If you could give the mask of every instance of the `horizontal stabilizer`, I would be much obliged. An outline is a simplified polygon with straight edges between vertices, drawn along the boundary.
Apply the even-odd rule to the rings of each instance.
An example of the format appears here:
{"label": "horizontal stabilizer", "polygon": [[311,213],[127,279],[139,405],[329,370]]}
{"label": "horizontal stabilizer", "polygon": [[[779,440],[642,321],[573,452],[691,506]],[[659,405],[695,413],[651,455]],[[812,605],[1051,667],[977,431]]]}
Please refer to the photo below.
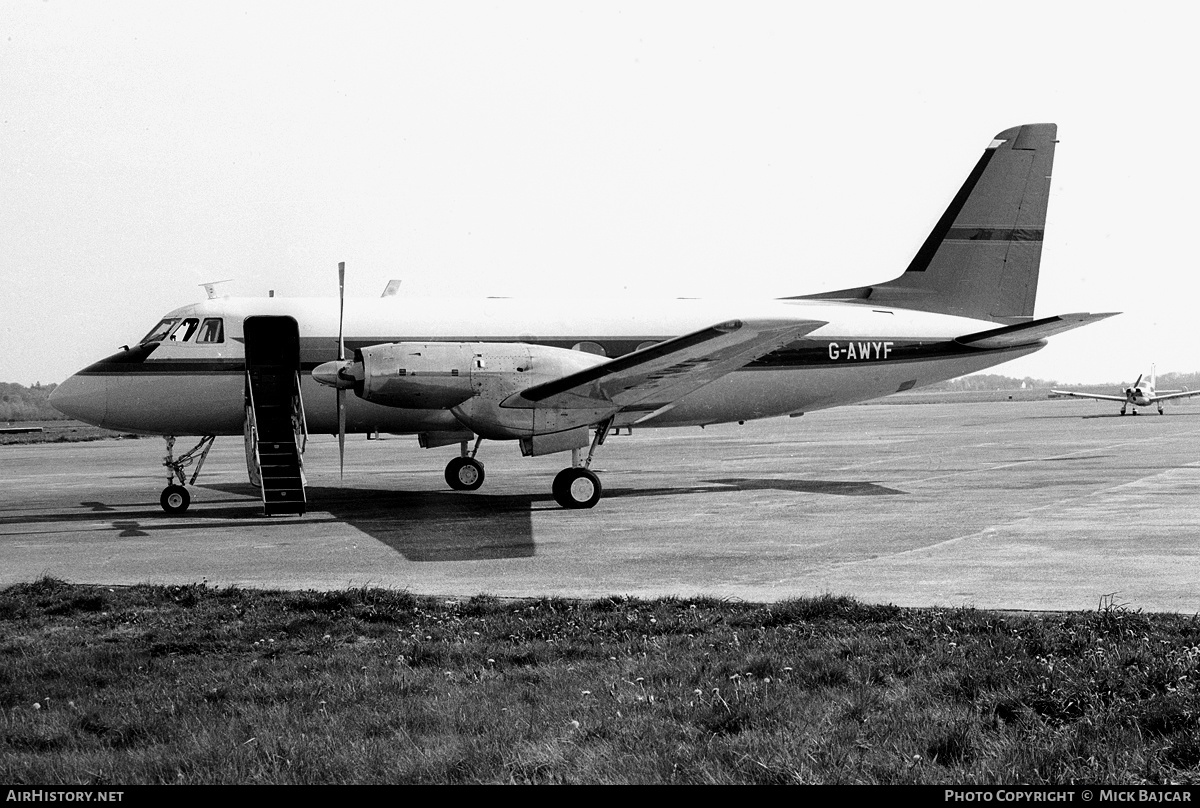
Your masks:
{"label": "horizontal stabilizer", "polygon": [[1039,319],[1028,322],[991,329],[958,337],[953,341],[965,346],[982,349],[993,349],[1015,347],[1032,344],[1056,334],[1077,328],[1118,314],[1119,312],[1101,313],[1071,313]]}
{"label": "horizontal stabilizer", "polygon": [[594,408],[598,405],[619,408],[658,409],[824,325],[824,320],[767,320],[732,320],[656,344],[601,364],[527,389],[506,399],[501,406],[523,408]]}

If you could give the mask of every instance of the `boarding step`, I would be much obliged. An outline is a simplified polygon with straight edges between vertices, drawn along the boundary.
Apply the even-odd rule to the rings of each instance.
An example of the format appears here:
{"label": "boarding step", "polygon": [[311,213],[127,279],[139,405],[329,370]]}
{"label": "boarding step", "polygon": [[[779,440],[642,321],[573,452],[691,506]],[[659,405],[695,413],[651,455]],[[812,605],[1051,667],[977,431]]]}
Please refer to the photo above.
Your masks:
{"label": "boarding step", "polygon": [[301,459],[289,416],[285,423],[258,422],[260,437],[258,445],[259,466],[262,483],[262,495],[266,515],[293,514],[305,514],[306,498]]}
{"label": "boarding step", "polygon": [[264,507],[266,515],[272,515],[288,513],[304,515],[306,506],[305,497],[303,488],[276,490],[264,489],[263,494]]}

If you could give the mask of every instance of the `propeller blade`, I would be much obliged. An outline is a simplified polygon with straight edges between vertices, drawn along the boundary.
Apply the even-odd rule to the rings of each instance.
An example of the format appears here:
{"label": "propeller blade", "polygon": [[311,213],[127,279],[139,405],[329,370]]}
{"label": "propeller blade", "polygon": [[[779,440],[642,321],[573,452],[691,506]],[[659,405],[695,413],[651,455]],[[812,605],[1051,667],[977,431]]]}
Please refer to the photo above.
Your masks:
{"label": "propeller blade", "polygon": [[[336,391],[336,396],[338,416],[339,469],[340,479],[344,479],[344,464],[346,421],[344,390],[339,387]],[[345,351],[343,330],[344,312],[344,289],[345,263],[340,261],[338,265],[339,285],[339,324],[338,347],[338,358],[339,364],[345,360]]]}
{"label": "propeller blade", "polygon": [[344,298],[344,285],[345,263],[340,261],[338,265],[339,281],[339,326],[338,349],[338,360],[341,361],[345,359],[345,354],[343,336]]}
{"label": "propeller blade", "polygon": [[338,415],[339,468],[339,473],[340,479],[344,479],[344,457],[345,449],[346,417],[344,399],[344,389],[339,388],[336,392],[337,397]]}

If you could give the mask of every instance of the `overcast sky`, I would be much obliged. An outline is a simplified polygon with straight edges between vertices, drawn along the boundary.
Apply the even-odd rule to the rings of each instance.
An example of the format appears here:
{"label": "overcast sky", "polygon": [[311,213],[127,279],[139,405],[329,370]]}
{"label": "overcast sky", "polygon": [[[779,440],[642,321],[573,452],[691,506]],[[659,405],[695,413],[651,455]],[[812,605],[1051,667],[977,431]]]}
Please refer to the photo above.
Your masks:
{"label": "overcast sky", "polygon": [[1036,355],[997,367],[993,372],[1071,382],[1129,381],[1156,362],[1159,372],[1200,370],[1196,307],[1200,153],[1196,146],[1196,3],[1010,2],[435,2],[130,2],[126,0],[0,0],[0,262],[0,381],[53,383],[141,336],[168,310],[204,297],[199,284],[228,278],[231,295],[336,296],[336,262],[348,262],[347,294],[375,297],[396,277],[406,295],[731,296],[785,296],[887,280],[902,271],[994,134],[1022,122],[1056,122],[1059,134],[1036,314],[1121,310],[1123,315],[1058,337]]}

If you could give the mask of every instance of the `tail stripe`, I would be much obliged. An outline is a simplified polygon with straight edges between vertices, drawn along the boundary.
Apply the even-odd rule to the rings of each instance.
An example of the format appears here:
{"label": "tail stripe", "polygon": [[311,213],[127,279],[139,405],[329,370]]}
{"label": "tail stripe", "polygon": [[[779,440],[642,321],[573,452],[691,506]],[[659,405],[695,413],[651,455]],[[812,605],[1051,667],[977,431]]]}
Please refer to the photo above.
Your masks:
{"label": "tail stripe", "polygon": [[985,150],[982,156],[907,268],[906,273],[926,271],[941,244],[950,232],[955,221],[970,197],[996,151],[995,143]]}

